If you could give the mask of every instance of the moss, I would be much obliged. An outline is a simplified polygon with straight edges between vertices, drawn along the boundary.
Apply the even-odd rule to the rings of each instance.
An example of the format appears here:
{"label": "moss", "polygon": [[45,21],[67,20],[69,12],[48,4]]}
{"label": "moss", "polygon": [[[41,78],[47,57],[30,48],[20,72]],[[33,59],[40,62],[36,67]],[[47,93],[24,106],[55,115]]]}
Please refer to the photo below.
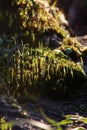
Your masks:
{"label": "moss", "polygon": [[[80,65],[76,64],[72,61],[61,51],[57,52],[47,48],[39,47],[41,48],[36,48],[34,49],[29,47],[29,45],[24,45],[23,48],[22,48],[14,53],[9,51],[9,50],[5,52],[5,54],[1,57],[4,59],[3,62],[0,62],[2,67],[2,70],[4,71],[1,71],[3,74],[2,78],[5,80],[3,81],[7,84],[9,92],[17,96],[19,96],[23,94],[34,93],[38,93],[40,96],[40,94],[49,93],[55,91],[59,93],[60,89],[62,93],[70,93],[72,89],[77,88],[78,86],[78,82],[84,83],[81,81],[83,81],[87,78],[86,77],[84,70],[83,70]],[[6,57],[3,56],[7,55],[6,56]],[[13,53],[13,57],[12,55]]]}
{"label": "moss", "polygon": [[59,46],[60,50],[61,50],[73,60],[75,61],[79,61],[77,60],[81,58],[80,57],[82,56],[82,54],[80,46],[80,43],[76,40],[74,38],[68,37],[64,39],[60,47]]}
{"label": "moss", "polygon": [[[28,0],[30,1],[22,0],[18,0],[16,1],[14,0],[10,2],[4,1],[3,3],[1,0],[0,11],[1,18],[0,21],[0,29],[2,30],[1,33],[4,32],[8,34],[8,33],[12,34],[13,33],[19,33],[21,31],[25,33],[27,35],[31,37],[30,41],[33,42],[38,42],[37,39],[41,40],[40,39],[44,32],[46,32],[50,30],[54,31],[58,34],[60,34],[64,37],[65,37],[70,34],[66,31],[62,23],[61,17],[63,14],[58,8],[50,6],[48,2],[46,1],[44,2],[36,0]],[[3,4],[7,5],[4,8]]]}
{"label": "moss", "polygon": [[[1,52],[0,63],[1,69],[0,67],[2,77],[0,78],[5,82],[10,93],[16,96],[19,96],[23,94],[28,95],[28,94],[33,92],[34,93],[36,92],[42,94],[46,92],[47,93],[53,92],[60,93],[60,92],[65,93],[71,92],[72,89],[78,87],[78,82],[83,81],[86,79],[86,75],[84,71],[81,67],[81,66],[74,63],[71,59],[80,57],[82,52],[81,51],[79,45],[79,43],[69,36],[68,30],[67,32],[60,18],[61,16],[61,12],[56,8],[52,7],[48,4],[39,2],[41,1],[33,0],[28,0],[30,1],[22,0],[16,0],[18,1],[14,1],[13,5],[7,5],[13,7],[13,12],[6,7],[5,9],[4,16],[2,16],[1,21],[0,19],[1,25],[5,22],[5,26],[9,27],[7,28],[0,29],[6,33],[10,31],[14,33],[16,33],[20,32],[23,36],[16,35],[15,37],[20,37],[21,41],[25,38],[24,40],[27,39],[28,43],[24,45],[23,46],[23,41],[21,46],[19,41],[16,46],[16,42],[14,38],[10,40],[14,39],[15,44],[11,41],[11,43],[8,43],[7,37],[8,36],[4,35],[4,41],[1,37]],[[41,46],[36,48],[35,44],[42,45],[42,38],[44,34],[52,33],[52,32],[56,33],[61,39],[61,45],[58,49],[61,51],[52,50],[46,47]],[[2,6],[1,11],[1,15],[4,9],[4,6]],[[16,24],[17,20],[19,20],[19,24]],[[9,17],[10,18],[6,21],[4,20]],[[15,25],[16,29],[14,27]],[[6,2],[8,1],[3,1]],[[13,3],[8,3],[11,4]],[[16,14],[17,11],[17,16]]]}

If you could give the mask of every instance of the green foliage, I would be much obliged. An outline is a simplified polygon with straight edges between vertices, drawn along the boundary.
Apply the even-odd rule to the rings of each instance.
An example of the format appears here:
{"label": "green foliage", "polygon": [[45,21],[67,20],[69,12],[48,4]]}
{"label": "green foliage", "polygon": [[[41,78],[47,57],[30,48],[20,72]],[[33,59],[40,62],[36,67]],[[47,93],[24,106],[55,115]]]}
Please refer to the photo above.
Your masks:
{"label": "green foliage", "polygon": [[[28,43],[20,47],[20,49],[18,49],[17,48],[17,45],[16,45],[12,48],[8,48],[6,49],[2,49],[2,55],[0,59],[0,63],[1,75],[2,75],[1,79],[3,78],[5,82],[10,93],[18,96],[23,94],[27,96],[30,93],[36,93],[36,95],[41,95],[45,93],[48,93],[52,95],[53,92],[57,94],[57,97],[59,94],[62,95],[65,93],[70,93],[73,88],[77,88],[78,84],[76,83],[82,83],[82,81],[84,81],[86,77],[85,73],[81,67],[80,65],[76,64],[72,61],[61,51],[54,51],[47,48],[45,48],[41,46],[38,48],[30,48]],[[13,48],[14,48],[18,50],[15,51],[14,50]]]}
{"label": "green foliage", "polygon": [[[85,128],[83,127],[79,127],[79,123],[83,123],[85,126],[87,123],[87,118],[82,116],[76,115],[66,115],[62,117],[66,119],[64,119],[58,122],[50,118],[46,115],[45,115],[44,111],[40,108],[39,110],[42,115],[47,122],[51,124],[52,127],[55,127],[55,130],[63,130],[63,129],[65,125],[65,129],[69,129],[67,128],[74,130],[74,129],[79,130],[85,130]],[[75,124],[78,124],[78,126],[76,125],[75,127]]]}
{"label": "green foliage", "polygon": [[[59,122],[58,123],[60,126],[66,126],[66,127],[71,124],[71,127],[73,127],[73,130],[74,130],[75,126],[72,124],[79,123],[84,123],[86,126],[87,122],[87,118],[82,116],[76,115],[65,115],[65,119]],[[84,130],[86,128],[83,127],[79,127],[78,125],[77,130]],[[57,126],[57,122],[56,125]]]}
{"label": "green foliage", "polygon": [[0,119],[0,130],[12,130],[12,123],[10,122],[6,122],[5,118],[4,117]]}
{"label": "green foliage", "polygon": [[[59,17],[60,11],[57,9],[55,8],[57,7],[53,8],[49,5],[47,1],[43,2],[44,1],[40,2],[37,0],[33,1],[35,0],[25,1],[27,0],[19,0],[17,4],[19,5],[19,10],[20,16],[22,20],[23,27],[27,29],[29,28],[29,30],[31,29],[36,31],[36,30],[41,33],[42,32],[44,32],[48,30],[54,30],[59,33],[61,33],[64,37],[67,34],[65,30],[62,28],[61,27],[61,22]],[[52,12],[49,12],[50,11]]]}
{"label": "green foliage", "polygon": [[24,31],[25,29],[26,34],[30,36],[31,39],[30,40],[32,43],[32,45],[35,45],[35,43],[38,43],[38,39],[40,41],[43,36],[43,35],[45,32],[49,32],[52,31],[58,33],[56,34],[60,34],[61,37],[65,37],[69,35],[68,31],[66,31],[62,25],[62,20],[61,22],[60,18],[62,14],[63,13],[59,11],[58,8],[54,7],[56,8],[51,7],[47,1],[43,2],[42,0],[41,2],[37,0],[33,1],[35,0],[25,1],[27,0],[19,0],[17,4],[18,4],[19,8],[19,12],[20,18],[22,22],[22,27]]}
{"label": "green foliage", "polygon": [[[4,33],[2,32],[9,34],[9,33],[11,34],[18,33],[18,36],[20,32],[24,34],[25,34],[25,39],[28,39],[32,46],[35,46],[41,39],[42,41],[43,34],[46,32],[52,31],[57,33],[60,36],[64,38],[64,37],[69,36],[69,35],[68,31],[66,31],[62,23],[62,22],[61,18],[63,14],[58,8],[50,6],[48,2],[47,1],[43,2],[43,0],[42,1],[34,0],[13,0],[9,2],[5,0],[3,1],[1,0],[0,3],[0,29],[2,30],[1,33]],[[24,40],[22,36],[21,39],[23,39]],[[7,6],[4,6],[5,5]]]}
{"label": "green foliage", "polygon": [[82,52],[80,47],[80,43],[76,40],[74,38],[68,37],[69,38],[65,38],[63,41],[61,46],[60,47],[60,48],[64,53],[70,57],[72,57],[70,58],[75,60],[82,56]]}
{"label": "green foliage", "polygon": [[[82,127],[79,127],[79,123],[83,123],[85,126],[87,123],[87,118],[82,116],[76,115],[66,115],[62,117],[66,119],[64,119],[58,122],[50,118],[45,114],[41,108],[39,110],[44,119],[52,126],[48,128],[51,130],[55,130],[53,129],[58,130],[63,130],[64,125],[66,129],[70,128],[74,130],[75,129],[79,130],[83,130],[86,128]],[[13,124],[17,124],[18,122],[17,121],[13,121],[7,122],[6,121],[4,117],[3,116],[0,120],[0,130],[12,130],[12,128]],[[78,126],[76,125],[75,127],[75,124],[78,124]],[[45,127],[44,125],[44,129],[47,129]],[[39,129],[39,126],[38,127]]]}
{"label": "green foliage", "polygon": [[[37,0],[14,0],[5,5],[7,5],[4,9],[3,3],[8,3],[6,2],[8,1],[4,0],[4,2],[0,1],[1,3],[0,7],[1,11],[1,18],[0,23],[1,21],[1,28],[2,26],[3,28],[2,23],[6,22],[4,27],[9,31],[8,28],[10,29],[12,28],[16,34],[17,30],[12,27],[16,27],[20,33],[20,28],[22,29],[21,34],[25,34],[24,36],[28,38],[28,44],[22,45],[17,43],[17,45],[13,43],[12,39],[10,39],[11,43],[7,44],[9,41],[9,39],[6,39],[6,35],[3,34],[4,39],[4,41],[2,37],[0,40],[0,62],[0,70],[1,75],[0,80],[6,84],[7,88],[11,94],[17,95],[21,96],[19,95],[25,94],[28,98],[28,94],[36,92],[37,94],[35,95],[38,95],[46,93],[51,93],[51,95],[56,92],[57,96],[58,96],[60,92],[60,95],[63,95],[65,93],[70,93],[73,88],[77,88],[78,86],[77,82],[82,83],[86,77],[86,76],[83,70],[80,65],[76,64],[72,61],[65,54],[74,52],[73,56],[74,55],[80,55],[79,47],[77,43],[78,42],[73,42],[73,41],[70,37],[69,39],[69,34],[65,29],[60,18],[62,16],[62,12],[59,11],[58,8],[54,8],[53,6],[50,6],[48,2],[44,3]],[[63,42],[60,48],[62,51],[57,52],[43,47],[34,48],[36,45],[42,43],[42,38],[45,32],[49,32],[51,31],[55,32],[64,38]],[[2,14],[4,10],[4,15],[2,15]],[[14,22],[18,22],[18,26],[16,23]],[[15,34],[18,38],[18,33],[17,35]],[[13,32],[12,29],[11,32]]]}

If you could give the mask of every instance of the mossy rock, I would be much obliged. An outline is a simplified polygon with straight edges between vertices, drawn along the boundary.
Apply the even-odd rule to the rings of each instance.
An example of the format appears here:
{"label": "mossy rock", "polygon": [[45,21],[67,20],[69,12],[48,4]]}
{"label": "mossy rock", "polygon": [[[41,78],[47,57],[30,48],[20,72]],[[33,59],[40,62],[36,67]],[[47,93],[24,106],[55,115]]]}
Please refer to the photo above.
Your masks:
{"label": "mossy rock", "polygon": [[67,38],[63,39],[61,46],[58,48],[61,50],[74,61],[75,61],[75,62],[80,60],[80,57],[82,57],[82,52],[80,47],[80,43],[75,39],[71,37],[65,37]]}
{"label": "mossy rock", "polygon": [[1,29],[0,33],[5,33],[10,34],[15,33],[19,33],[21,32],[26,34],[28,38],[30,37],[29,41],[30,40],[32,43],[37,42],[41,39],[43,34],[48,31],[51,30],[56,33],[62,35],[60,36],[65,37],[69,35],[68,31],[66,31],[62,23],[61,19],[60,19],[62,14],[60,10],[59,12],[59,9],[55,7],[51,7],[47,1],[43,2],[43,0],[40,1],[36,0],[28,0],[30,1],[24,0],[13,0],[9,2],[5,0],[3,1],[1,0],[0,3],[0,31]]}
{"label": "mossy rock", "polygon": [[86,75],[84,71],[81,66],[82,65],[77,64],[72,61],[61,51],[54,51],[47,48],[37,48],[35,49],[29,48],[29,45],[25,45],[21,50],[16,51],[13,56],[12,56],[10,51],[8,49],[8,55],[6,50],[6,57],[3,56],[4,60],[0,62],[2,67],[1,68],[1,72],[3,73],[2,77],[3,79],[6,83],[10,92],[11,93],[15,95],[20,95],[28,93],[37,92],[41,94],[45,94],[49,93],[54,92],[54,91],[59,93],[60,91],[63,93],[69,93],[74,89],[80,88],[81,86],[80,87],[81,83],[83,86],[83,81],[87,80],[86,79]]}

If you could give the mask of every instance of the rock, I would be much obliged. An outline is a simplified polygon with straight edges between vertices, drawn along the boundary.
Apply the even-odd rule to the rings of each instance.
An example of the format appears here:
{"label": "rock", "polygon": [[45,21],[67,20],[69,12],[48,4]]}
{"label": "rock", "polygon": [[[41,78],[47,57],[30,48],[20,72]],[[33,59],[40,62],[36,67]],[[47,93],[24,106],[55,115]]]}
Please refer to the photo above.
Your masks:
{"label": "rock", "polygon": [[2,37],[1,39],[0,37],[0,45],[2,45],[3,41]]}
{"label": "rock", "polygon": [[51,30],[48,32],[44,33],[42,38],[44,45],[49,47],[50,48],[58,48],[60,46],[63,39],[62,35],[59,35],[55,32]]}
{"label": "rock", "polygon": [[87,34],[87,1],[85,0],[61,0],[57,2],[57,6],[64,11],[67,21],[68,19],[69,24],[72,29],[73,33],[76,35],[82,35]]}

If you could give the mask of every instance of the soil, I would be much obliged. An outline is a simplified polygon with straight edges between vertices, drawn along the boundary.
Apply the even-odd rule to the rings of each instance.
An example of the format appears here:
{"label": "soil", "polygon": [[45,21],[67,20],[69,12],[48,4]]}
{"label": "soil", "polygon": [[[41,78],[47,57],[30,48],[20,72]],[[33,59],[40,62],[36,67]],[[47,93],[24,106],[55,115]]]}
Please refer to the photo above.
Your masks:
{"label": "soil", "polygon": [[[29,102],[23,105],[18,105],[20,104],[11,97],[11,100],[8,96],[8,98],[2,96],[1,100],[0,101],[0,117],[4,117],[6,121],[16,121],[16,123],[14,125],[12,130],[39,130],[41,129],[37,127],[36,124],[39,124],[38,126],[40,127],[40,124],[43,125],[44,125],[43,129],[48,130],[46,127],[50,128],[50,124],[47,121],[42,115],[39,111],[38,107],[39,109],[40,107],[42,111],[43,110],[46,115],[47,116],[52,119],[56,121],[57,122],[62,121],[60,120],[64,119],[64,115],[84,116],[87,117],[87,97],[75,98],[69,100],[69,99],[64,100],[60,100],[56,101],[56,102],[50,99],[46,98],[40,98],[37,103]],[[87,129],[87,125],[85,123],[79,122],[74,122],[74,124],[71,124],[65,127],[63,127],[63,130],[68,130],[68,127],[71,130],[75,130],[72,128],[77,127],[81,127],[85,129],[85,130]],[[57,129],[53,127],[53,129],[51,130],[55,130]],[[31,122],[33,121],[34,123]]]}

